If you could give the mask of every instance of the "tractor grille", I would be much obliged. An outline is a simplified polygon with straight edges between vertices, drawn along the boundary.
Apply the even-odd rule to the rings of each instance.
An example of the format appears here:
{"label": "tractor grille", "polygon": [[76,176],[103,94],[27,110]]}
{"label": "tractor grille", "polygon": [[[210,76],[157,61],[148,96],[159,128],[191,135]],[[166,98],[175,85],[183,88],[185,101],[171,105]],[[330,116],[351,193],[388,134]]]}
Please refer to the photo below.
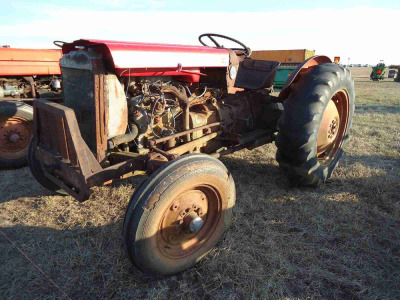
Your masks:
{"label": "tractor grille", "polygon": [[62,74],[64,97],[65,100],[64,105],[74,110],[82,137],[85,141],[93,153],[96,153],[97,144],[96,143],[96,116],[95,93],[94,75],[92,71],[68,68],[62,67]]}

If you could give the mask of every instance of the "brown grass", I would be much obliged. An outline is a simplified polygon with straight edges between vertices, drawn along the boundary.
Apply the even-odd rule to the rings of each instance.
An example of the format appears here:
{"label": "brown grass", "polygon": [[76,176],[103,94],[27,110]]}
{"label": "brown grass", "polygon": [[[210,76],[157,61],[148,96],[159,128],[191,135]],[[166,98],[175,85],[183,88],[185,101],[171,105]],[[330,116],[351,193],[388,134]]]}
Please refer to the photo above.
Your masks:
{"label": "brown grass", "polygon": [[[96,188],[92,198],[83,204],[78,203],[70,197],[53,196],[37,184],[27,169],[0,171],[0,229],[19,247],[72,299],[102,298],[203,299],[240,299],[249,298],[294,299],[316,298],[359,299],[364,298],[395,299],[400,293],[400,115],[400,84],[387,80],[383,82],[370,82],[368,70],[355,72],[357,104],[353,125],[352,137],[340,165],[329,182],[317,189],[291,188],[275,162],[275,145],[269,145],[250,151],[245,150],[226,157],[223,161],[234,176],[237,188],[237,203],[233,225],[213,252],[197,265],[183,273],[164,280],[152,280],[130,265],[121,248],[121,228],[126,206],[135,188],[143,178],[131,179],[113,187]],[[29,262],[0,233],[0,299],[46,299],[65,298],[61,292]]]}

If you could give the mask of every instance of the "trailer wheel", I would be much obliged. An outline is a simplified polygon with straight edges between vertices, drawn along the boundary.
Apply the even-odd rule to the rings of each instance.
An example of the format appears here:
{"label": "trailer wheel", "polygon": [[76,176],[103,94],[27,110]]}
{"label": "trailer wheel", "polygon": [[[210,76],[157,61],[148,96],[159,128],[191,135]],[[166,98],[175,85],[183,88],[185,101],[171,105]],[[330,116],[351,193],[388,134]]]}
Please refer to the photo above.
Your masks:
{"label": "trailer wheel", "polygon": [[26,165],[29,144],[32,134],[33,109],[31,106],[19,101],[2,101],[0,104],[0,168],[18,168]]}
{"label": "trailer wheel", "polygon": [[329,63],[316,66],[308,72],[304,73],[294,85],[289,96],[284,102],[284,110],[279,122],[279,131],[276,142],[278,148],[277,157],[279,164],[288,176],[289,180],[300,185],[318,185],[329,178],[343,153],[343,147],[348,140],[354,109],[354,84],[350,71],[336,64]]}
{"label": "trailer wheel", "polygon": [[219,160],[203,154],[192,154],[183,156],[168,163],[151,175],[138,189],[133,195],[128,206],[124,221],[123,234],[125,248],[127,255],[133,264],[146,273],[155,277],[163,277],[180,272],[194,265],[212,249],[219,240],[231,222],[232,214],[232,209],[235,203],[235,187],[233,179],[225,167]]}
{"label": "trailer wheel", "polygon": [[28,158],[28,164],[32,174],[37,181],[45,188],[54,193],[56,193],[62,195],[69,195],[65,191],[58,186],[45,176],[40,160],[36,157],[37,146],[37,142],[35,138],[32,138],[30,144],[29,143]]}

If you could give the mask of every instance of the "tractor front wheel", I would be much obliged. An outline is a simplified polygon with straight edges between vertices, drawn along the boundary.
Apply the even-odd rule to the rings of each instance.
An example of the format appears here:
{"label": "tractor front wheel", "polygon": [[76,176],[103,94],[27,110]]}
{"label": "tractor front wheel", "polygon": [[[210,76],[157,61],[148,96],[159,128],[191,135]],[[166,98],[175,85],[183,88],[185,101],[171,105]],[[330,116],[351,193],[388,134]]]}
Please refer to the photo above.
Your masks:
{"label": "tractor front wheel", "polygon": [[219,240],[231,222],[232,210],[235,203],[235,187],[233,179],[223,164],[218,160],[203,154],[192,154],[183,156],[168,163],[154,173],[139,187],[130,200],[125,217],[123,231],[123,236],[126,252],[132,263],[148,274],[155,277],[163,277],[180,272],[194,265],[212,249]]}
{"label": "tractor front wheel", "polygon": [[343,153],[343,147],[348,140],[354,108],[354,83],[351,76],[350,71],[336,64],[323,64],[314,67],[307,72],[303,73],[297,82],[295,82],[288,97],[284,102],[284,110],[278,125],[279,131],[276,142],[278,148],[277,157],[279,164],[288,176],[289,180],[300,185],[318,185],[328,179],[332,173]]}

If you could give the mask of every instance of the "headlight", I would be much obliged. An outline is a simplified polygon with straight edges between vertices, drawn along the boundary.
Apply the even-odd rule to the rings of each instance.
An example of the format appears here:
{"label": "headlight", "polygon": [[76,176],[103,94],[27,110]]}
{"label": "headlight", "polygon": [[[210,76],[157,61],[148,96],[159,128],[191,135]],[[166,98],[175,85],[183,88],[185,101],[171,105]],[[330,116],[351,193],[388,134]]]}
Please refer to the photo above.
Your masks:
{"label": "headlight", "polygon": [[237,68],[235,66],[231,65],[229,68],[229,75],[230,79],[234,80],[236,78],[237,74]]}

